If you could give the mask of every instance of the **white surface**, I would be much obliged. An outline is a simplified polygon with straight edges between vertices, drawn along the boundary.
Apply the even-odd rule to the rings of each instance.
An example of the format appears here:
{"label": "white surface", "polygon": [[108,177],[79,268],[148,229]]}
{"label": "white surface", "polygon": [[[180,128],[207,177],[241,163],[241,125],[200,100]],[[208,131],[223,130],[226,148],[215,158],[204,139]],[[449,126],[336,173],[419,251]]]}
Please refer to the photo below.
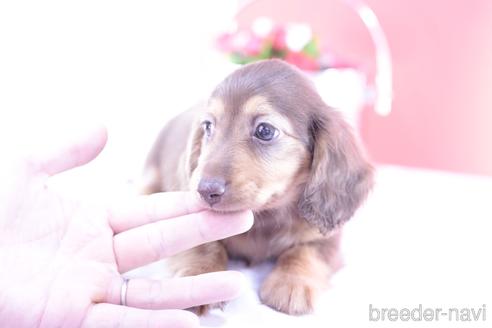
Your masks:
{"label": "white surface", "polygon": [[314,81],[317,89],[325,103],[331,107],[337,109],[343,109],[344,116],[351,125],[355,127],[358,125],[360,107],[361,109],[367,101],[367,85],[366,78],[363,73],[355,69],[346,68],[348,69],[328,69],[320,73],[311,75]]}
{"label": "white surface", "polygon": [[[271,263],[249,268],[238,262],[231,263],[231,268],[244,272],[249,279],[250,287],[239,299],[229,303],[224,312],[216,310],[201,320],[204,327],[401,327],[489,327],[492,308],[492,267],[490,259],[492,222],[492,178],[481,177],[386,166],[378,169],[376,186],[365,205],[346,226],[343,238],[344,268],[335,275],[330,289],[324,293],[317,304],[316,314],[299,317],[288,316],[274,311],[258,302],[257,292],[259,285],[271,268]],[[369,305],[380,308],[413,309],[422,304],[423,308],[442,308],[444,312],[451,308],[470,308],[478,310],[485,304],[487,321],[469,322],[448,321],[446,317],[441,317],[439,321],[422,322],[369,322]],[[138,273],[157,277],[164,272],[162,263],[157,263]]]}

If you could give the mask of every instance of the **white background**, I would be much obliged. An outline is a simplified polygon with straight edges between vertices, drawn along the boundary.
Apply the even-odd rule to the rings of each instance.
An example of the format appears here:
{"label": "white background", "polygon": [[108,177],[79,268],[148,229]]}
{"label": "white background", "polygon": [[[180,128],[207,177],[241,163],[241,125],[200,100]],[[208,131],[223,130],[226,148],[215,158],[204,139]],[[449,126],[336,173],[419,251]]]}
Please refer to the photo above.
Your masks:
{"label": "white background", "polygon": [[[62,138],[94,121],[106,123],[109,130],[108,146],[94,163],[60,177],[58,187],[76,195],[101,198],[131,193],[131,182],[137,179],[146,153],[158,129],[170,118],[207,94],[224,70],[210,46],[210,40],[217,31],[228,25],[233,10],[231,1],[151,1],[105,1],[4,1],[0,3],[0,137],[2,149],[14,151],[24,147],[50,147],[46,140]],[[485,327],[492,317],[491,251],[492,211],[492,179],[488,178],[380,166],[376,187],[366,204],[347,226],[344,242],[346,267],[334,278],[332,288],[322,296],[315,315],[298,318],[281,315],[259,304],[255,291],[261,279],[269,270],[268,264],[251,269],[233,263],[250,277],[251,287],[242,298],[231,303],[224,313],[216,312],[203,320],[206,326],[250,327],[255,326],[356,327],[469,327],[466,323],[433,322],[401,323],[373,323],[368,320],[369,303],[379,307],[412,308],[422,304],[428,307],[480,307],[487,303],[488,321],[473,326]],[[159,275],[161,267],[155,266],[139,274]]]}

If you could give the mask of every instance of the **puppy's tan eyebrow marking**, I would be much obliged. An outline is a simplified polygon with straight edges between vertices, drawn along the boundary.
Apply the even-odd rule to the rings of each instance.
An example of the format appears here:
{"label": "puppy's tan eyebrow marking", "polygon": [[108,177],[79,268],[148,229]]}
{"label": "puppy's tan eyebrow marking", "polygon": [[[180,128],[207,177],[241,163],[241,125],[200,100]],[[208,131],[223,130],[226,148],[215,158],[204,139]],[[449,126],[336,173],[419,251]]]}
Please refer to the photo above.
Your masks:
{"label": "puppy's tan eyebrow marking", "polygon": [[293,138],[297,139],[294,134],[294,130],[292,125],[290,121],[273,108],[270,104],[267,99],[261,96],[253,96],[244,103],[243,108],[243,112],[252,115],[254,124],[258,124],[258,122],[262,121],[270,123],[280,130],[286,135]]}
{"label": "puppy's tan eyebrow marking", "polygon": [[210,98],[207,105],[208,112],[210,112],[210,114],[216,117],[220,116],[224,113],[225,109],[224,102],[219,98]]}
{"label": "puppy's tan eyebrow marking", "polygon": [[243,105],[243,112],[246,113],[254,113],[258,114],[263,113],[268,114],[274,112],[273,108],[271,106],[266,98],[256,95],[258,96],[253,96],[246,101]]}
{"label": "puppy's tan eyebrow marking", "polygon": [[215,116],[212,113],[208,112],[207,112],[202,115],[201,115],[200,119],[202,123],[205,121],[210,121],[215,124],[216,120]]}

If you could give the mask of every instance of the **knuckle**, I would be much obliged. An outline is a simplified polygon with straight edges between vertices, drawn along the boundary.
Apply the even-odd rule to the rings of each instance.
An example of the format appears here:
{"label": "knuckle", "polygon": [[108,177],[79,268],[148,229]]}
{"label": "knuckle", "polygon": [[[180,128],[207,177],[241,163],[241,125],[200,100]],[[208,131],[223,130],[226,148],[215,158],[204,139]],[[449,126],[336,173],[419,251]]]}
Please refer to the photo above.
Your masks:
{"label": "knuckle", "polygon": [[197,222],[196,226],[198,235],[200,239],[205,241],[210,239],[210,230],[211,230],[209,226],[210,224],[210,219],[212,214],[208,211],[198,213]]}
{"label": "knuckle", "polygon": [[147,196],[147,203],[145,207],[146,211],[146,218],[147,218],[149,222],[155,219],[157,215],[157,207],[158,199],[156,194],[151,194]]}
{"label": "knuckle", "polygon": [[147,241],[153,253],[153,259],[158,260],[166,256],[167,248],[168,248],[166,235],[163,233],[162,229],[155,228],[150,226],[148,230],[147,228],[146,237]]}
{"label": "knuckle", "polygon": [[155,309],[159,308],[160,298],[163,293],[162,292],[162,286],[160,282],[161,281],[154,281],[156,280],[149,282],[148,300],[148,304],[147,304],[149,309]]}

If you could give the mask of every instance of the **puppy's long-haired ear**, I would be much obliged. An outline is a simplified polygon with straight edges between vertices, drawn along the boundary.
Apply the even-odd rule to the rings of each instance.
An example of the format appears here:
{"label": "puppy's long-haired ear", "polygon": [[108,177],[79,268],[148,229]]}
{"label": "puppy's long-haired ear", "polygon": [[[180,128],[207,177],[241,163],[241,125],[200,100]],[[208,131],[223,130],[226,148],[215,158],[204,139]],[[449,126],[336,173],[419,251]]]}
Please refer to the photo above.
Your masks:
{"label": "puppy's long-haired ear", "polygon": [[202,141],[204,133],[199,120],[195,120],[192,126],[192,132],[189,137],[186,150],[185,169],[186,173],[189,178],[198,165],[198,160],[200,156],[201,151]]}
{"label": "puppy's long-haired ear", "polygon": [[338,113],[324,105],[312,120],[311,130],[312,144],[312,158],[311,171],[303,195],[300,200],[299,209],[302,216],[309,222],[317,226],[323,234],[337,228],[351,217],[370,191],[373,183],[373,167],[368,163],[360,149],[350,128]]}

